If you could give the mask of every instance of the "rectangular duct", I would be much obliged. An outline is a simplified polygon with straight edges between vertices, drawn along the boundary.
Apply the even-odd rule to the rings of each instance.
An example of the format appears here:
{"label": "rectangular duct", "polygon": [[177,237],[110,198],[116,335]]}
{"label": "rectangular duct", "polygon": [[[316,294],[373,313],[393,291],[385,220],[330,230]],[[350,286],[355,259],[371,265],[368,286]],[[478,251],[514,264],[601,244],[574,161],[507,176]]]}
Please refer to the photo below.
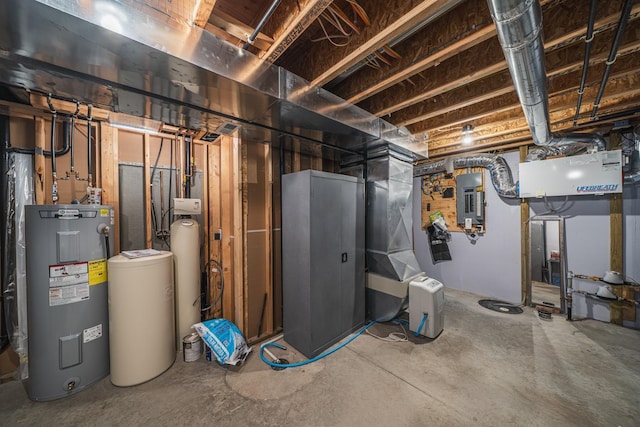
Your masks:
{"label": "rectangular duct", "polygon": [[413,251],[412,215],[413,165],[409,158],[395,151],[390,147],[386,147],[382,150],[377,150],[367,162],[367,203],[366,252],[367,264],[369,272],[399,281],[403,281],[421,272],[419,265]]}

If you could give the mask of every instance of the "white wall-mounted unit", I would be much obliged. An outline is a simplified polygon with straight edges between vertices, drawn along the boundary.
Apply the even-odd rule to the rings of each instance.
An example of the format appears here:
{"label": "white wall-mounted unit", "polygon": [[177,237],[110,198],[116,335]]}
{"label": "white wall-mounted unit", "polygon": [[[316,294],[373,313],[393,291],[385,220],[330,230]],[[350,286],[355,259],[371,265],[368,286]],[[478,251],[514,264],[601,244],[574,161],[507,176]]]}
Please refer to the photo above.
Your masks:
{"label": "white wall-mounted unit", "polygon": [[174,198],[174,215],[197,215],[201,214],[201,199],[185,198]]}
{"label": "white wall-mounted unit", "polygon": [[519,168],[519,196],[523,198],[532,197],[579,195],[593,194],[622,193],[622,182],[623,178],[622,165],[622,155],[620,150],[614,150],[574,156],[520,163]]}

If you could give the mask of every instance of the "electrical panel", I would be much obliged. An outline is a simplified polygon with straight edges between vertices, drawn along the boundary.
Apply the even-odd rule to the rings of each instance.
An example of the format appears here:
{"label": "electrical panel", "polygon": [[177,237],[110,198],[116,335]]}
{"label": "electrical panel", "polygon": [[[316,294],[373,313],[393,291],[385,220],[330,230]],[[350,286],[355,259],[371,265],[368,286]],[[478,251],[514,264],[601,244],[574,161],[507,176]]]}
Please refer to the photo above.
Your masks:
{"label": "electrical panel", "polygon": [[621,149],[612,151],[603,151],[589,154],[519,163],[519,194],[521,198],[530,197],[559,196],[591,194],[622,193],[622,158]]}
{"label": "electrical panel", "polygon": [[464,224],[464,229],[470,229],[474,226],[484,225],[484,197],[482,172],[462,174],[456,176],[456,202],[457,224]]}

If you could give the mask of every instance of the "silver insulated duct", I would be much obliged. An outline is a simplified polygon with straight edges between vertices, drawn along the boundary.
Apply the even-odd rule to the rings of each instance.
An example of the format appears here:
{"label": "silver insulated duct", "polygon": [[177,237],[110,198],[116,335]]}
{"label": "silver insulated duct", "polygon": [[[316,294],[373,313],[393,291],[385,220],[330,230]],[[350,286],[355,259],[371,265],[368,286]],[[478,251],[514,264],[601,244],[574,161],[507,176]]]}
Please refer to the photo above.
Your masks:
{"label": "silver insulated duct", "polygon": [[366,251],[368,271],[394,280],[403,281],[416,275],[421,271],[413,251],[412,219],[413,169],[412,160],[389,147],[385,147],[373,153],[369,151],[367,162],[367,206]]}
{"label": "silver insulated duct", "polygon": [[513,182],[513,178],[509,167],[504,158],[498,155],[485,153],[453,159],[453,168],[458,169],[468,167],[482,167],[488,169],[490,173],[492,182],[497,192],[501,197],[514,198],[518,197],[518,186]]}
{"label": "silver insulated duct", "polygon": [[591,134],[578,134],[552,135],[549,122],[548,95],[546,81],[544,50],[542,38],[542,14],[540,5],[538,0],[488,0],[488,4],[514,85],[531,131],[533,142],[537,145],[546,145],[567,144],[575,142],[590,142],[596,145],[599,150],[605,150],[604,140],[599,135]]}

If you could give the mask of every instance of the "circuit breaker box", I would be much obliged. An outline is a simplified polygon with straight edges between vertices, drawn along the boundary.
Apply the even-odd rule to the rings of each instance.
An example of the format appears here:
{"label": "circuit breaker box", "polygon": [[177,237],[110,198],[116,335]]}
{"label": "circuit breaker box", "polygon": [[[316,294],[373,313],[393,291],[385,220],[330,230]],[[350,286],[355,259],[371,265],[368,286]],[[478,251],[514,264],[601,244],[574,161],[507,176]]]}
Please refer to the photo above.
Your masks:
{"label": "circuit breaker box", "polygon": [[467,228],[484,224],[484,197],[482,172],[462,174],[456,176],[456,211],[457,223],[462,225]]}

